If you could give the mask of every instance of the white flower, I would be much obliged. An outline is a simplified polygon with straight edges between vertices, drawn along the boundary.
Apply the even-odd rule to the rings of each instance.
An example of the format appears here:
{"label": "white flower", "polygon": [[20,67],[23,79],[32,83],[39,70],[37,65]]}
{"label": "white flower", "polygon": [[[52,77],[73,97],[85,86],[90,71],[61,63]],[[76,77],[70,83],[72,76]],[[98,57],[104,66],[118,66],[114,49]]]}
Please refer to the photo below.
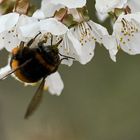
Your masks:
{"label": "white flower", "polygon": [[74,58],[82,64],[86,64],[87,63],[92,59],[94,55],[95,43],[95,39],[93,35],[92,28],[91,30],[89,26],[86,22],[82,22],[84,23],[79,24],[76,26],[72,28],[65,34],[63,43],[61,48],[60,49],[60,53],[62,53],[64,55],[70,56]]}
{"label": "white flower", "polygon": [[[19,16],[19,14],[15,13],[8,13],[10,14],[0,16],[0,22],[1,20],[0,25],[0,48],[5,48],[9,51],[10,51],[14,48],[18,46],[21,41],[25,41],[27,39],[23,37],[20,33],[19,27],[26,23],[27,24],[34,22],[35,23],[37,22],[38,24],[38,20],[34,18],[29,17],[24,15]],[[29,41],[29,38],[28,39]]]}
{"label": "white flower", "polygon": [[64,85],[59,73],[57,72],[54,73],[48,76],[45,80],[46,80],[45,83],[44,89],[47,89],[48,87],[49,92],[53,95],[58,95],[58,97],[61,93],[64,87]]}
{"label": "white flower", "polygon": [[72,28],[65,34],[63,43],[61,49],[60,47],[60,52],[65,55],[70,56],[74,58],[82,64],[86,64],[86,63],[90,62],[94,55],[95,43],[97,42],[104,45],[107,50],[108,50],[112,60],[115,61],[116,61],[116,57],[117,49],[116,41],[114,37],[109,35],[106,29],[102,26],[90,20],[91,21],[81,23],[76,26]]}
{"label": "white flower", "polygon": [[139,46],[140,42],[140,13],[134,13],[136,14],[131,14],[123,15],[119,16],[118,20],[115,22],[113,30],[114,31],[113,34],[116,38],[117,40],[118,45],[121,49],[129,54],[133,55],[138,54],[140,54],[140,44]]}

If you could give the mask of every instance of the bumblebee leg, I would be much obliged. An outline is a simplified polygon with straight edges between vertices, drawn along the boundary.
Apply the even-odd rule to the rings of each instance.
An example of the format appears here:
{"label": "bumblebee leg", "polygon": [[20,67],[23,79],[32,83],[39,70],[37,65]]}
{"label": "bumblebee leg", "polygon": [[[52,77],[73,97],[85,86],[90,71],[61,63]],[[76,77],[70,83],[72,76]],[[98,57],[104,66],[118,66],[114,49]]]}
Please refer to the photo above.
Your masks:
{"label": "bumblebee leg", "polygon": [[40,47],[45,43],[46,43],[46,40],[42,40],[42,41],[38,43],[39,48]]}
{"label": "bumblebee leg", "polygon": [[61,54],[61,53],[58,54],[63,57],[65,57],[61,59],[68,59],[66,60],[71,59],[75,60],[75,58]]}
{"label": "bumblebee leg", "polygon": [[26,42],[21,41],[19,46],[22,48],[24,48],[24,43]]}
{"label": "bumblebee leg", "polygon": [[51,33],[51,47],[53,44],[53,35]]}
{"label": "bumblebee leg", "polygon": [[[74,60],[76,59],[68,56],[66,56],[64,57],[60,60],[60,64],[63,60],[67,60],[70,59]],[[64,56],[64,55],[63,54],[63,56]]]}
{"label": "bumblebee leg", "polygon": [[35,37],[28,42],[26,46],[29,47],[30,47],[35,40],[38,36],[39,35],[42,33],[40,31]]}
{"label": "bumblebee leg", "polygon": [[68,58],[62,58],[60,61],[60,63],[64,60],[68,60]]}
{"label": "bumblebee leg", "polygon": [[44,39],[38,42],[38,46],[40,47],[43,46],[44,43],[47,43],[48,39],[48,38],[49,37],[44,35]]}

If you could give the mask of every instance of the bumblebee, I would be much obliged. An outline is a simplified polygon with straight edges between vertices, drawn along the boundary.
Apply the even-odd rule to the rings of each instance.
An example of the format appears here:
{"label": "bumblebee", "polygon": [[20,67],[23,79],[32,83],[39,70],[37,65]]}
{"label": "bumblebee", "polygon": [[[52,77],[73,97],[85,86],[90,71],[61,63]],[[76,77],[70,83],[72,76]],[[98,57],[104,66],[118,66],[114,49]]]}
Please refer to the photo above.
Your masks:
{"label": "bumblebee", "polygon": [[[10,72],[6,75],[2,78],[4,78],[13,73],[20,81],[28,83],[35,83],[39,81],[41,81],[40,85],[37,90],[30,103],[25,114],[25,118],[28,118],[36,109],[40,103],[42,98],[44,85],[45,81],[45,78],[49,75],[57,71],[58,68],[60,64],[63,59],[67,59],[69,58],[73,59],[73,58],[66,56],[63,55],[59,53],[58,47],[62,40],[61,40],[57,43],[54,45],[45,45],[45,41],[43,41],[39,42],[36,46],[32,47],[31,47],[36,37],[40,34],[38,34],[25,45],[24,41],[20,43],[19,47],[14,48],[12,51],[10,63],[11,68],[11,72]],[[61,59],[60,60],[60,55],[64,57]]]}
{"label": "bumblebee", "polygon": [[37,82],[43,78],[43,77],[45,78],[49,75],[53,73],[57,70],[60,63],[60,59],[58,50],[57,46],[58,44],[50,46],[45,46],[42,42],[38,44],[37,47],[32,48],[23,46],[24,47],[17,47],[12,50],[12,54],[10,64],[12,70],[16,70],[14,73],[17,78],[22,81],[28,83],[33,83]]}

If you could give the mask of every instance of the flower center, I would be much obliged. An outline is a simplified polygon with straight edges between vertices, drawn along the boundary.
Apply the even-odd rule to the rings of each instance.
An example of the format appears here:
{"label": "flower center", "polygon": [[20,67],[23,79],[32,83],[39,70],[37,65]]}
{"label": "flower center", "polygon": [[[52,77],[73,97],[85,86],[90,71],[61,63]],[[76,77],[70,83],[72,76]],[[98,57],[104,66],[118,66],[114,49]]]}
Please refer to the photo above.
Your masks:
{"label": "flower center", "polygon": [[78,23],[78,27],[79,37],[80,37],[79,40],[82,46],[83,46],[87,43],[93,41],[91,40],[96,41],[96,38],[93,36],[92,29],[88,23],[84,22],[79,24]]}
{"label": "flower center", "polygon": [[121,33],[120,42],[124,44],[124,45],[132,39],[132,36],[133,38],[135,34],[139,32],[139,27],[137,23],[135,23],[137,22],[133,20],[131,21],[127,21],[126,19],[122,18],[121,22],[122,24]]}

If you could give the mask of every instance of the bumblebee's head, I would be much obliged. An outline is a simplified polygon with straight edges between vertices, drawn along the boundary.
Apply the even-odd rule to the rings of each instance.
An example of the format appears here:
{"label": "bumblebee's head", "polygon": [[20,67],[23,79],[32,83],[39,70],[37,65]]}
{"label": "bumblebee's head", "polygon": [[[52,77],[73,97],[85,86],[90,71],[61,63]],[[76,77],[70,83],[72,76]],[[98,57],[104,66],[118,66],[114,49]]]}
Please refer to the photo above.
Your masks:
{"label": "bumblebee's head", "polygon": [[53,64],[58,64],[60,61],[59,53],[58,46],[60,43],[58,45],[58,43],[54,45],[47,45],[43,43],[42,44],[38,44],[38,49],[41,55],[44,56],[44,60],[45,58],[47,62]]}
{"label": "bumblebee's head", "polygon": [[41,52],[45,52],[51,56],[57,56],[59,53],[58,47],[62,41],[61,39],[60,41],[53,45],[47,45],[44,43],[40,42],[38,45],[38,46],[41,51]]}
{"label": "bumblebee's head", "polygon": [[54,45],[48,45],[48,46],[44,44],[43,44],[39,46],[39,50],[43,53],[45,53],[52,56],[58,55],[59,52],[57,47]]}
{"label": "bumblebee's head", "polygon": [[56,43],[57,44],[51,45],[49,46],[52,51],[54,54],[54,55],[58,55],[59,53],[58,46],[61,44],[62,40],[61,38],[61,40]]}

